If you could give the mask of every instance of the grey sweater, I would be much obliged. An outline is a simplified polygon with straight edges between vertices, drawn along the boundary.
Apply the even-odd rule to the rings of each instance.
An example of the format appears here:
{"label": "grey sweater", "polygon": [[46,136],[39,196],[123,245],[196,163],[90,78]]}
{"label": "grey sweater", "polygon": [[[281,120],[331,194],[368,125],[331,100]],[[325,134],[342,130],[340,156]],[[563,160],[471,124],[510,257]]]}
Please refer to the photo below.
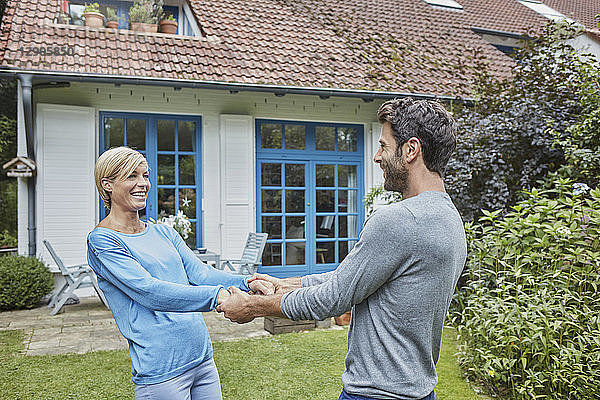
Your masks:
{"label": "grey sweater", "polygon": [[348,352],[345,360],[346,368],[342,376],[343,388],[349,393],[379,399],[420,399],[431,393],[437,383],[435,367],[439,357],[443,323],[458,279],[466,260],[466,240],[462,221],[449,196],[445,192],[430,191],[382,208],[372,214],[365,223],[358,242],[336,270],[323,274],[310,275],[302,278],[302,287],[283,296],[280,307],[287,318],[323,320],[328,317],[340,315],[351,309],[353,314],[348,335]]}

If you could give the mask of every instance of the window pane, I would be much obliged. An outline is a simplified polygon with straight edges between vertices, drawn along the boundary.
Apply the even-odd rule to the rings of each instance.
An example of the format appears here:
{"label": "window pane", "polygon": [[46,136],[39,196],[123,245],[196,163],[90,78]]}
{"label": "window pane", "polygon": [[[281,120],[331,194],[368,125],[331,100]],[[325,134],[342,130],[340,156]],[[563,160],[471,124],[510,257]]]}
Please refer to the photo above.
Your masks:
{"label": "window pane", "polygon": [[340,241],[339,244],[339,262],[342,262],[347,255],[355,245],[356,241]]}
{"label": "window pane", "polygon": [[321,238],[328,237],[335,237],[335,215],[328,215],[326,216],[317,216],[317,237]]}
{"label": "window pane", "polygon": [[271,239],[282,239],[282,216],[270,216],[268,217],[262,217],[262,232],[268,233],[268,237]]}
{"label": "window pane", "polygon": [[335,151],[335,128],[331,127],[317,126],[315,134],[316,134],[316,150]]}
{"label": "window pane", "polygon": [[281,212],[281,200],[282,190],[262,190],[262,212]]}
{"label": "window pane", "polygon": [[104,127],[105,131],[105,148],[109,149],[112,147],[116,147],[124,145],[124,122],[122,118],[106,118]]}
{"label": "window pane", "polygon": [[338,212],[357,212],[358,208],[358,204],[357,200],[358,200],[357,190],[338,190]]}
{"label": "window pane", "polygon": [[194,145],[195,141],[196,129],[196,123],[192,121],[178,121],[178,141],[179,151],[195,151],[195,147]]}
{"label": "window pane", "polygon": [[261,180],[262,186],[281,186],[281,164],[261,163]]}
{"label": "window pane", "polygon": [[317,264],[334,263],[335,261],[335,242],[317,242],[316,255],[316,260]]}
{"label": "window pane", "polygon": [[338,151],[342,151],[355,152],[357,151],[357,130],[354,128],[338,128],[337,136],[338,144]]}
{"label": "window pane", "polygon": [[262,258],[262,264],[266,266],[282,265],[281,258],[281,244],[277,243],[267,243],[264,250]]}
{"label": "window pane", "polygon": [[338,231],[339,229],[338,237],[343,238],[354,238],[358,236],[357,231],[357,215],[349,215],[347,216],[339,216],[339,224]]}
{"label": "window pane", "polygon": [[357,187],[357,166],[353,165],[338,165],[338,186],[343,187]]}
{"label": "window pane", "polygon": [[316,192],[317,208],[317,212],[329,212],[334,211],[335,191],[333,190],[317,190]]}
{"label": "window pane", "polygon": [[305,186],[305,164],[285,164],[285,185],[295,187],[301,187]]}
{"label": "window pane", "polygon": [[179,155],[179,185],[195,185],[195,155]]}
{"label": "window pane", "polygon": [[305,264],[305,242],[287,242],[286,245],[286,265],[300,265]]}
{"label": "window pane", "polygon": [[179,189],[179,210],[182,210],[185,215],[190,219],[196,219],[196,190],[189,188]]}
{"label": "window pane", "polygon": [[305,216],[286,216],[286,239],[305,239]]}
{"label": "window pane", "polygon": [[174,155],[158,155],[158,184],[161,185],[175,184],[175,170]]}
{"label": "window pane", "polygon": [[305,212],[304,202],[305,194],[305,190],[286,190],[286,212],[290,213],[291,212]]}
{"label": "window pane", "polygon": [[261,124],[261,148],[282,149],[282,124]]}
{"label": "window pane", "polygon": [[160,188],[157,190],[158,194],[158,217],[160,218],[171,215],[175,215],[175,189],[168,189]]}
{"label": "window pane", "polygon": [[84,20],[82,16],[84,11],[85,5],[70,4],[69,7],[69,11],[71,18],[71,19],[70,23],[76,25],[84,25]]}
{"label": "window pane", "polygon": [[139,150],[145,150],[146,126],[146,120],[131,119],[127,119],[127,146]]}
{"label": "window pane", "polygon": [[305,149],[305,125],[285,125],[285,149],[298,149],[300,150]]}
{"label": "window pane", "polygon": [[335,186],[334,179],[335,174],[334,173],[335,169],[335,165],[324,165],[316,164],[316,186],[321,187],[331,187]]}
{"label": "window pane", "polygon": [[175,141],[175,121],[171,120],[158,120],[157,123],[158,145],[158,151],[174,151],[175,149],[174,145]]}

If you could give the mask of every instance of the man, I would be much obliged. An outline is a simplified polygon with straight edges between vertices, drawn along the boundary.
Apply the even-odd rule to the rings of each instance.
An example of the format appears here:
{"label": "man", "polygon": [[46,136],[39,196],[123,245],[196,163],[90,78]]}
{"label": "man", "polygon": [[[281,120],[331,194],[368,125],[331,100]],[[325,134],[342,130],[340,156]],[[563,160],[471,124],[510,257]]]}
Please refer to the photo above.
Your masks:
{"label": "man", "polygon": [[439,357],[443,323],[458,279],[466,260],[466,242],[462,220],[444,188],[443,173],[455,145],[455,121],[439,103],[406,99],[396,99],[383,103],[378,112],[378,118],[383,125],[379,149],[373,159],[383,169],[385,190],[401,192],[403,201],[379,209],[368,218],[356,245],[336,270],[327,273],[294,278],[280,279],[258,274],[251,279],[266,279],[275,285],[276,291],[274,296],[250,296],[235,288],[230,288],[231,297],[216,308],[233,321],[247,322],[258,316],[275,315],[295,319],[322,319],[342,314],[352,308],[352,319],[349,330],[346,369],[342,376],[343,390],[340,399],[434,399],[433,389],[437,383],[435,367]]}

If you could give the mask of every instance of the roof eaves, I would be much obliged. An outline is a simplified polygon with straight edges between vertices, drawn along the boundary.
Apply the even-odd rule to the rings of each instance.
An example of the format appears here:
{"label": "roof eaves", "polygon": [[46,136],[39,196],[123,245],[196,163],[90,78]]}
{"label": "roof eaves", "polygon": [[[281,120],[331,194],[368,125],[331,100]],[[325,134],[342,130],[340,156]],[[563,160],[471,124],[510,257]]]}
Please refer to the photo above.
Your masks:
{"label": "roof eaves", "polygon": [[423,99],[434,99],[454,101],[474,102],[474,98],[424,93],[385,91],[353,89],[293,86],[269,84],[259,84],[232,82],[177,79],[153,77],[142,77],[118,75],[82,73],[73,73],[60,71],[26,70],[4,66],[0,68],[0,76],[16,77],[20,74],[28,74],[39,79],[54,79],[58,81],[90,82],[116,84],[125,84],[204,89],[227,90],[234,92],[244,91],[263,92],[270,92],[280,96],[288,94],[315,95],[326,97],[341,97],[360,98],[364,101],[369,102],[375,99],[389,99],[399,97],[409,97]]}

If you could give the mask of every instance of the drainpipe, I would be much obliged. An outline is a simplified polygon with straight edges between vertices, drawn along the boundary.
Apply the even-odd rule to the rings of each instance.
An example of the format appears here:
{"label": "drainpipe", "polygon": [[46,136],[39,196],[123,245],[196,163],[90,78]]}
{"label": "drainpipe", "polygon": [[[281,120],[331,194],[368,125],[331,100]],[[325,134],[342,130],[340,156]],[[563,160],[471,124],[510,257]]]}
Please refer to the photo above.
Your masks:
{"label": "drainpipe", "polygon": [[[18,76],[21,85],[24,110],[25,127],[27,150],[27,157],[35,161],[34,135],[33,126],[32,90],[32,75],[26,74],[19,74]],[[27,180],[28,188],[28,240],[29,256],[36,257],[36,173],[32,177]]]}

